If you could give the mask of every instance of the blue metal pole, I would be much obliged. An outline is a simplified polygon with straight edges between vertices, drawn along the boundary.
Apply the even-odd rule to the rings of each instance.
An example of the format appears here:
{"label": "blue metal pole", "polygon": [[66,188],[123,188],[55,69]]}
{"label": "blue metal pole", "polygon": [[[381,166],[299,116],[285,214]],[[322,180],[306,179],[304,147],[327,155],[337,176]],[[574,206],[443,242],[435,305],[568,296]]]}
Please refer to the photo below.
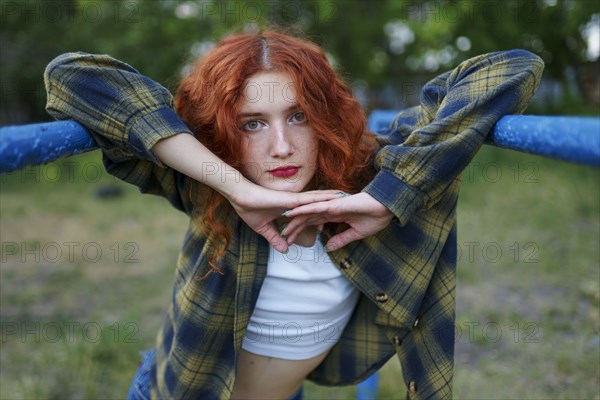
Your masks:
{"label": "blue metal pole", "polygon": [[[552,116],[508,115],[500,119],[494,127],[486,143],[501,148],[524,152],[591,166],[600,167],[600,117]],[[369,128],[375,132],[385,130],[390,124],[397,111],[387,110],[374,110],[369,117]]]}
{"label": "blue metal pole", "polygon": [[54,122],[4,127],[0,128],[0,172],[10,172],[31,165],[40,165],[64,157],[93,150],[98,147],[85,128],[75,121],[57,121]]}
{"label": "blue metal pole", "polygon": [[504,117],[497,122],[488,140],[489,144],[502,148],[515,150],[581,164],[600,167],[600,117],[549,116],[523,116],[511,115]]}
{"label": "blue metal pole", "polygon": [[376,400],[378,395],[378,373],[375,373],[366,380],[357,385],[356,386],[356,392],[355,396],[356,400]]}

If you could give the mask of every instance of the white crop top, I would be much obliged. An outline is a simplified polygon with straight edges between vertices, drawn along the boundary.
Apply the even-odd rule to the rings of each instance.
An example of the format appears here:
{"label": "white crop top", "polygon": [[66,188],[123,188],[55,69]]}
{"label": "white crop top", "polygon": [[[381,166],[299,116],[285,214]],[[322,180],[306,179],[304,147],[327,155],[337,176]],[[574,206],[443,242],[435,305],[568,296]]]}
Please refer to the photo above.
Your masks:
{"label": "white crop top", "polygon": [[306,247],[291,245],[287,254],[280,253],[271,247],[266,276],[242,343],[242,349],[255,354],[291,360],[300,360],[312,358],[328,350],[337,342],[350,318],[358,300],[359,293],[335,266],[324,249],[319,237],[312,247]]}

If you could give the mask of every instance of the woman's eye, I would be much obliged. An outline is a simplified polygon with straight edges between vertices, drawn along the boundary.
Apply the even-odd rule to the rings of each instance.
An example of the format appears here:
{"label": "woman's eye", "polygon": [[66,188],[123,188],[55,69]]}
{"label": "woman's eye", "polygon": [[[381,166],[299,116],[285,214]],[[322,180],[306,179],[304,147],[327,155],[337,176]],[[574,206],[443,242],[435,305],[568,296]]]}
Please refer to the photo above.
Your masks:
{"label": "woman's eye", "polygon": [[260,126],[260,122],[255,120],[250,120],[252,121],[248,121],[243,124],[242,128],[247,131],[251,131],[259,129],[261,125]]}
{"label": "woman's eye", "polygon": [[306,121],[306,117],[304,113],[305,112],[296,112],[292,117],[292,122],[301,123]]}

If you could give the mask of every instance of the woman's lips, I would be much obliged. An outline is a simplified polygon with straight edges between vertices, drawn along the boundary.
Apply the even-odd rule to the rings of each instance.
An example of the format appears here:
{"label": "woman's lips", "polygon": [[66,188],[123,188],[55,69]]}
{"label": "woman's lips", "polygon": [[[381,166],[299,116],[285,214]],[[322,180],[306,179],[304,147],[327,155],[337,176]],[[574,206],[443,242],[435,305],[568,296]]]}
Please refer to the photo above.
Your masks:
{"label": "woman's lips", "polygon": [[300,168],[296,166],[284,166],[268,171],[273,176],[282,178],[289,177],[295,175],[299,172]]}

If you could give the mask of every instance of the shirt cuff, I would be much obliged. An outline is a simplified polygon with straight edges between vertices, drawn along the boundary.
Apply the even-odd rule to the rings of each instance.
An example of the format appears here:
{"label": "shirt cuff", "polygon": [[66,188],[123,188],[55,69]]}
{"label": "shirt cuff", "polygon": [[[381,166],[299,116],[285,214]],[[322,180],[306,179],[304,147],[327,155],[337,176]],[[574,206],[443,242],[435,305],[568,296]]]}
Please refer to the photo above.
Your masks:
{"label": "shirt cuff", "polygon": [[161,166],[164,166],[151,150],[159,140],[173,136],[180,133],[191,133],[189,128],[177,115],[171,108],[161,108],[144,115],[136,120],[129,131],[128,138],[128,143],[131,151],[142,159],[147,159]]}
{"label": "shirt cuff", "polygon": [[362,190],[367,193],[380,202],[394,214],[401,226],[404,226],[416,211],[421,208],[424,203],[424,194],[415,188],[398,178],[392,173],[385,170],[380,170],[373,180]]}

